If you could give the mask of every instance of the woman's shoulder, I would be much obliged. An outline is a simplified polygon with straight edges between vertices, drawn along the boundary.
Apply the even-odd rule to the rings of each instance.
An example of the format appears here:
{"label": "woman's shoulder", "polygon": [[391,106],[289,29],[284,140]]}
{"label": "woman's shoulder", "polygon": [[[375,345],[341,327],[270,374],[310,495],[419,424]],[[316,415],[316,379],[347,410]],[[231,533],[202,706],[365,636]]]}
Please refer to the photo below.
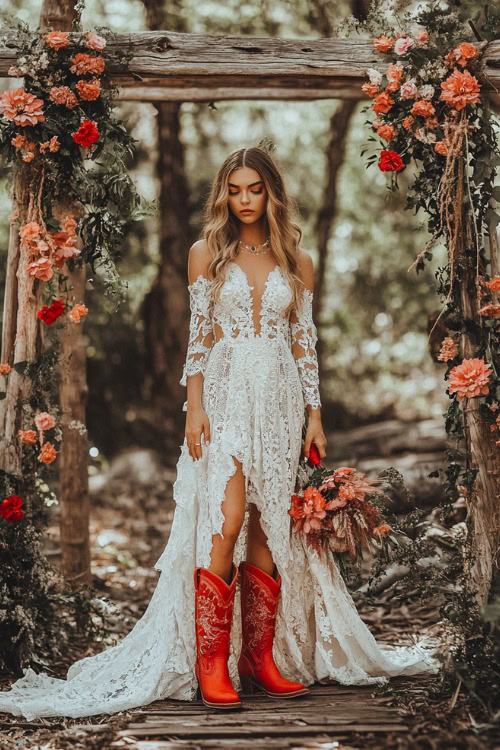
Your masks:
{"label": "woman's shoulder", "polygon": [[188,278],[190,285],[201,275],[208,279],[208,269],[210,264],[211,258],[208,245],[205,239],[200,239],[193,243],[188,254]]}
{"label": "woman's shoulder", "polygon": [[299,275],[306,287],[312,292],[314,288],[314,268],[312,258],[309,252],[301,248],[298,248],[297,260],[298,264]]}

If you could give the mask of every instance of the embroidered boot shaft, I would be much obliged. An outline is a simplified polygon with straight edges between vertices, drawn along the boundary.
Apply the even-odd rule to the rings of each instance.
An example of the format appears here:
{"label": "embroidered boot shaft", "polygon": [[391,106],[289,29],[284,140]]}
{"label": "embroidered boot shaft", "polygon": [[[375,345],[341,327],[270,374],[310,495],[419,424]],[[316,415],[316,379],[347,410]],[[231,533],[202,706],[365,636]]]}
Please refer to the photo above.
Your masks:
{"label": "embroidered boot shaft", "polygon": [[220,577],[205,568],[194,568],[195,596],[195,620],[197,657],[195,671],[203,703],[210,707],[225,709],[242,707],[239,696],[232,686],[228,670],[227,663],[229,657],[230,639],[236,583],[238,574],[237,568],[233,564],[232,579],[229,585]]}
{"label": "embroidered boot shaft", "polygon": [[281,675],[274,661],[272,652],[277,611],[281,585],[281,577],[274,578],[255,566],[247,562],[241,562],[240,567],[242,622],[242,649],[238,664],[239,675],[243,691],[252,693],[255,687],[259,688],[271,697],[293,697],[309,693],[309,689],[300,683],[288,680]]}

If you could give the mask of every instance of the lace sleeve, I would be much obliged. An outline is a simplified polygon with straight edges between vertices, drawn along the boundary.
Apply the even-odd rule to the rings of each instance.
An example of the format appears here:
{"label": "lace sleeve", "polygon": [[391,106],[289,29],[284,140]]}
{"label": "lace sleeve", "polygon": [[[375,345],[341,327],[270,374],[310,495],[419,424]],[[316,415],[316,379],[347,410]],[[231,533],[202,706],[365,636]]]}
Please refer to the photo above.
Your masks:
{"label": "lace sleeve", "polygon": [[210,292],[212,281],[200,274],[194,282],[188,286],[190,297],[190,307],[191,311],[186,359],[184,364],[182,377],[179,382],[182,386],[187,386],[187,377],[204,371],[213,342],[212,311],[212,304]]}
{"label": "lace sleeve", "polygon": [[304,405],[316,408],[321,406],[319,391],[319,377],[317,356],[316,352],[317,330],[313,321],[312,308],[313,292],[304,287],[302,294],[302,304],[298,316],[295,310],[290,317],[291,346],[293,355],[296,360],[304,397]]}

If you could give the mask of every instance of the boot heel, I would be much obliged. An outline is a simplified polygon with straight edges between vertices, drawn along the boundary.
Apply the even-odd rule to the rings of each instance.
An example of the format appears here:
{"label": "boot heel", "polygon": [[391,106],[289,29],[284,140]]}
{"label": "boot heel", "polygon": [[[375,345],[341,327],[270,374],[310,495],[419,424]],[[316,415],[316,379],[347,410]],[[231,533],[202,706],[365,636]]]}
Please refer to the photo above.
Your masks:
{"label": "boot heel", "polygon": [[241,688],[243,693],[248,695],[252,695],[257,692],[252,680],[248,676],[239,675],[240,679]]}

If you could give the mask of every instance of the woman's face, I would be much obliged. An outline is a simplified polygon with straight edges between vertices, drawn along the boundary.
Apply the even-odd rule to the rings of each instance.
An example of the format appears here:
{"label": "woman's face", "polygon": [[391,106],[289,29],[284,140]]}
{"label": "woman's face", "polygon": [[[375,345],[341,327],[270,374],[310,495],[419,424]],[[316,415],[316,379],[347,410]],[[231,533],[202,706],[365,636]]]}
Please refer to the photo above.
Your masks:
{"label": "woman's face", "polygon": [[237,219],[242,222],[248,224],[252,224],[265,214],[266,209],[267,197],[267,191],[259,173],[255,169],[248,167],[242,167],[232,171],[229,176],[228,183],[228,189],[229,195],[228,202],[230,209]]}

